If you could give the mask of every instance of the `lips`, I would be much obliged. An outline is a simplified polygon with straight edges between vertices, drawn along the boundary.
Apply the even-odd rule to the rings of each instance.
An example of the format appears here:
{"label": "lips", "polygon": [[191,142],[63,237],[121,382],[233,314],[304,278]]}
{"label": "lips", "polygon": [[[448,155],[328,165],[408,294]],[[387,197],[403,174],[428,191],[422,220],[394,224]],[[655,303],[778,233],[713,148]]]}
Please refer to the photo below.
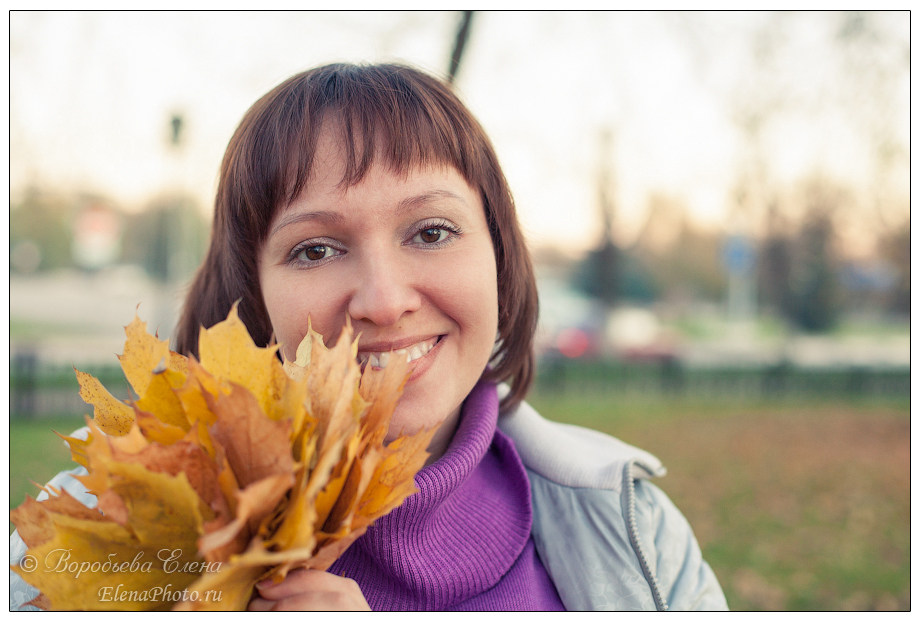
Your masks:
{"label": "lips", "polygon": [[393,349],[383,344],[378,344],[366,347],[369,349],[376,349],[376,351],[367,350],[358,352],[358,362],[363,365],[366,363],[373,368],[385,368],[394,355],[397,356],[404,355],[409,363],[423,357],[430,352],[441,338],[436,336],[399,349]]}

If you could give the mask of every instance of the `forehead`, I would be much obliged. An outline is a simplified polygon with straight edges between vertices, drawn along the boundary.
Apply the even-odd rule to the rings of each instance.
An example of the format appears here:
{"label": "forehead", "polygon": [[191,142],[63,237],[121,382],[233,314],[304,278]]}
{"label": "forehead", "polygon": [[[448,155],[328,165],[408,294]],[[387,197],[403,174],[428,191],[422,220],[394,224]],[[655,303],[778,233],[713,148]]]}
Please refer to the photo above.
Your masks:
{"label": "forehead", "polygon": [[450,162],[440,159],[434,154],[424,157],[395,159],[387,154],[385,140],[349,139],[341,124],[326,122],[318,134],[309,172],[302,190],[288,206],[322,195],[329,196],[342,196],[359,192],[391,190],[395,187],[449,197],[463,189],[463,194],[479,195]]}

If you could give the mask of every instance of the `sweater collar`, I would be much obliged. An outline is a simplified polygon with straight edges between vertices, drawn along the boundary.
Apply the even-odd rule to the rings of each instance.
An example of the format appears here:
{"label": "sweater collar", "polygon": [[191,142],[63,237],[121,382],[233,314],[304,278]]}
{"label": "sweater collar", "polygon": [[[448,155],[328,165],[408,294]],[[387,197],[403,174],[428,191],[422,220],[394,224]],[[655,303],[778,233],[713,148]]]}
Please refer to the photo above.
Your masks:
{"label": "sweater collar", "polygon": [[445,454],[415,475],[419,491],[391,513],[378,520],[332,567],[332,571],[358,580],[373,609],[446,609],[492,588],[512,566],[528,541],[532,520],[529,483],[524,469],[511,441],[496,429],[498,414],[498,397],[494,384],[480,382],[465,400],[457,430]]}

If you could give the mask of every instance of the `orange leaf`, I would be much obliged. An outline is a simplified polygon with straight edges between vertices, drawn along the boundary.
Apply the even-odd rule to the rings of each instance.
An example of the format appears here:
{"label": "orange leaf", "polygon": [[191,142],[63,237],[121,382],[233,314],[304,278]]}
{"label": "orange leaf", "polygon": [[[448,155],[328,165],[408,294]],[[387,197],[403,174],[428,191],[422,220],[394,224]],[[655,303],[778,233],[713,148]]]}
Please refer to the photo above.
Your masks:
{"label": "orange leaf", "polygon": [[266,417],[253,395],[239,385],[233,385],[230,395],[219,395],[216,399],[206,393],[205,399],[218,419],[211,428],[212,439],[221,444],[226,453],[227,459],[240,485],[244,487],[263,478],[280,474],[293,475],[294,461],[290,451],[290,420],[272,421]]}

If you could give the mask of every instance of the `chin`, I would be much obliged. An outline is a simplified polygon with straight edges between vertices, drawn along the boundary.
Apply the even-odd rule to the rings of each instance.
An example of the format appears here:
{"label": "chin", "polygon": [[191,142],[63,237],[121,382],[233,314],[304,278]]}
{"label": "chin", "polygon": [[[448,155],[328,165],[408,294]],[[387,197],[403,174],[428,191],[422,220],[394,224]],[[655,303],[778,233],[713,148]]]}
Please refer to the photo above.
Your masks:
{"label": "chin", "polygon": [[387,441],[392,441],[403,435],[409,435],[438,426],[450,419],[455,421],[459,417],[462,401],[450,410],[442,407],[435,408],[429,404],[434,400],[421,393],[413,393],[412,386],[408,385],[393,415],[387,436]]}

